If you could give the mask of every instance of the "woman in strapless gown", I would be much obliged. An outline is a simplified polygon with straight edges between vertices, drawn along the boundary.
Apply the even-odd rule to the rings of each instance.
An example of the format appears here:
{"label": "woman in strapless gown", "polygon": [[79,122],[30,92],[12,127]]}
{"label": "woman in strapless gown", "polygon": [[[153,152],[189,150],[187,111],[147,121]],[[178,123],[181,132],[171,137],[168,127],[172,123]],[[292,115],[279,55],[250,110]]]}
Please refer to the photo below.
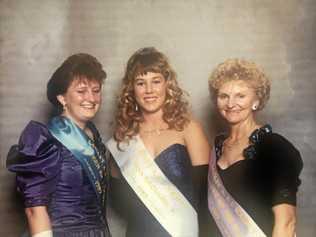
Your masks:
{"label": "woman in strapless gown", "polygon": [[207,168],[209,153],[209,145],[200,124],[192,118],[188,111],[188,104],[184,98],[184,94],[177,84],[175,73],[171,68],[165,55],[153,48],[142,48],[134,53],[128,62],[119,99],[114,136],[108,141],[107,146],[111,154],[112,160],[111,196],[114,207],[126,218],[127,224],[126,237],[165,237],[169,236],[188,237],[198,237],[198,230],[197,207],[199,203],[198,190],[198,170]]}

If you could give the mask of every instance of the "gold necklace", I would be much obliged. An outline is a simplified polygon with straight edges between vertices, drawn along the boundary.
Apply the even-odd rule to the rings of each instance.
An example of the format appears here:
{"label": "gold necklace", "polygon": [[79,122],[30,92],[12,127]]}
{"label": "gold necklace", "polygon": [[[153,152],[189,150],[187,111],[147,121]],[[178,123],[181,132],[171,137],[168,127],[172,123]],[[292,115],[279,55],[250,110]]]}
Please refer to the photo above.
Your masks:
{"label": "gold necklace", "polygon": [[168,128],[154,128],[156,129],[146,130],[141,130],[141,132],[142,132],[149,135],[152,134],[160,135],[161,133],[162,132],[168,130]]}
{"label": "gold necklace", "polygon": [[247,138],[247,141],[249,141],[249,139],[250,138],[246,137],[240,139],[239,139],[234,142],[228,142],[226,139],[223,144],[226,148],[230,149],[243,143],[244,140],[245,142],[246,138]]}

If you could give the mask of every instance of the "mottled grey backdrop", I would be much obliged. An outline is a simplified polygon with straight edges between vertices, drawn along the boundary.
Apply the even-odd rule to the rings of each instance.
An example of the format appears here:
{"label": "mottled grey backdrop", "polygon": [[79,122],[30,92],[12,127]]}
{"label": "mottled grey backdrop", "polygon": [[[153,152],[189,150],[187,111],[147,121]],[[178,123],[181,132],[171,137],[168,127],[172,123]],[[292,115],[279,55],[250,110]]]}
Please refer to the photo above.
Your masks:
{"label": "mottled grey backdrop", "polygon": [[[228,57],[241,57],[255,61],[265,68],[272,81],[272,95],[269,105],[261,115],[262,121],[269,121],[277,132],[284,134],[300,149],[305,165],[302,175],[302,185],[299,193],[298,210],[298,236],[316,236],[316,184],[316,162],[314,158],[316,143],[316,112],[315,103],[316,77],[316,48],[314,44],[316,37],[316,2],[312,0],[134,0],[65,1],[34,0],[30,1],[0,0],[0,150],[1,161],[0,174],[0,236],[17,237],[24,227],[23,215],[19,201],[14,192],[14,176],[6,171],[5,164],[6,154],[10,145],[16,142],[20,132],[29,120],[33,119],[45,122],[49,116],[50,107],[45,96],[46,82],[58,65],[69,55],[78,52],[85,52],[95,55],[104,65],[108,73],[108,78],[104,90],[104,103],[96,122],[106,140],[110,136],[116,95],[127,59],[136,49],[146,46],[154,46],[166,53],[178,74],[179,82],[190,94],[193,112],[203,123],[211,140],[219,125],[214,110],[210,102],[207,87],[207,78],[214,66]],[[122,236],[124,230],[122,222],[110,212],[110,221],[114,237]]]}

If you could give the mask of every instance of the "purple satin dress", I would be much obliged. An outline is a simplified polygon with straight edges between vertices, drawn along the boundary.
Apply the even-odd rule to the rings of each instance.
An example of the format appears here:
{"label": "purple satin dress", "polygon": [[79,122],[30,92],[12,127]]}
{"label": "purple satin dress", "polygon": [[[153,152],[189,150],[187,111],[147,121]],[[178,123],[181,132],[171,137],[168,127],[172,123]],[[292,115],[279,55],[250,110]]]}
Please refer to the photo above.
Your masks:
{"label": "purple satin dress", "polygon": [[88,237],[105,237],[110,236],[108,230],[106,221],[102,214],[102,208],[98,201],[93,188],[88,178],[79,162],[69,151],[50,134],[46,126],[37,122],[31,121],[27,126],[20,137],[17,162],[9,166],[9,170],[16,173],[17,187],[23,198],[25,207],[43,206],[47,206],[54,234],[54,237],[73,237],[77,236]]}

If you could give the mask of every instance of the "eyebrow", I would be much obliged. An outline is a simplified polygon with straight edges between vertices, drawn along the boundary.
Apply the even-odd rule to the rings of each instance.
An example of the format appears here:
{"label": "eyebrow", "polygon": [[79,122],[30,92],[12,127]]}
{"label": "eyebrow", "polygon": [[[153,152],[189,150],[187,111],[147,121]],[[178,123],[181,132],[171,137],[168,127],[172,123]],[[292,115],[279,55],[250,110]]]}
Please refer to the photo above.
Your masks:
{"label": "eyebrow", "polygon": [[[238,95],[243,94],[244,96],[245,92],[246,91],[239,91],[241,92],[233,93],[233,95]],[[218,95],[228,95],[229,97],[230,93],[222,92],[218,92]]]}
{"label": "eyebrow", "polygon": [[144,80],[146,79],[140,78],[135,78],[135,81]]}
{"label": "eyebrow", "polygon": [[[151,78],[152,79],[161,79],[164,77],[162,76],[158,75]],[[146,80],[144,78],[137,76],[139,77],[135,77],[135,80]]]}
{"label": "eyebrow", "polygon": [[[251,88],[247,89],[249,88],[245,89],[242,89],[237,92],[233,92],[236,93],[241,93],[249,90]],[[220,91],[222,90],[218,90],[218,93],[225,93],[227,93],[222,91],[222,92]]]}
{"label": "eyebrow", "polygon": [[[79,84],[75,87],[78,89],[83,88],[87,88],[90,86],[86,84]],[[103,86],[99,85],[94,85],[96,86],[91,86],[91,88],[100,88]]]}
{"label": "eyebrow", "polygon": [[162,76],[156,76],[151,79],[162,79]]}

